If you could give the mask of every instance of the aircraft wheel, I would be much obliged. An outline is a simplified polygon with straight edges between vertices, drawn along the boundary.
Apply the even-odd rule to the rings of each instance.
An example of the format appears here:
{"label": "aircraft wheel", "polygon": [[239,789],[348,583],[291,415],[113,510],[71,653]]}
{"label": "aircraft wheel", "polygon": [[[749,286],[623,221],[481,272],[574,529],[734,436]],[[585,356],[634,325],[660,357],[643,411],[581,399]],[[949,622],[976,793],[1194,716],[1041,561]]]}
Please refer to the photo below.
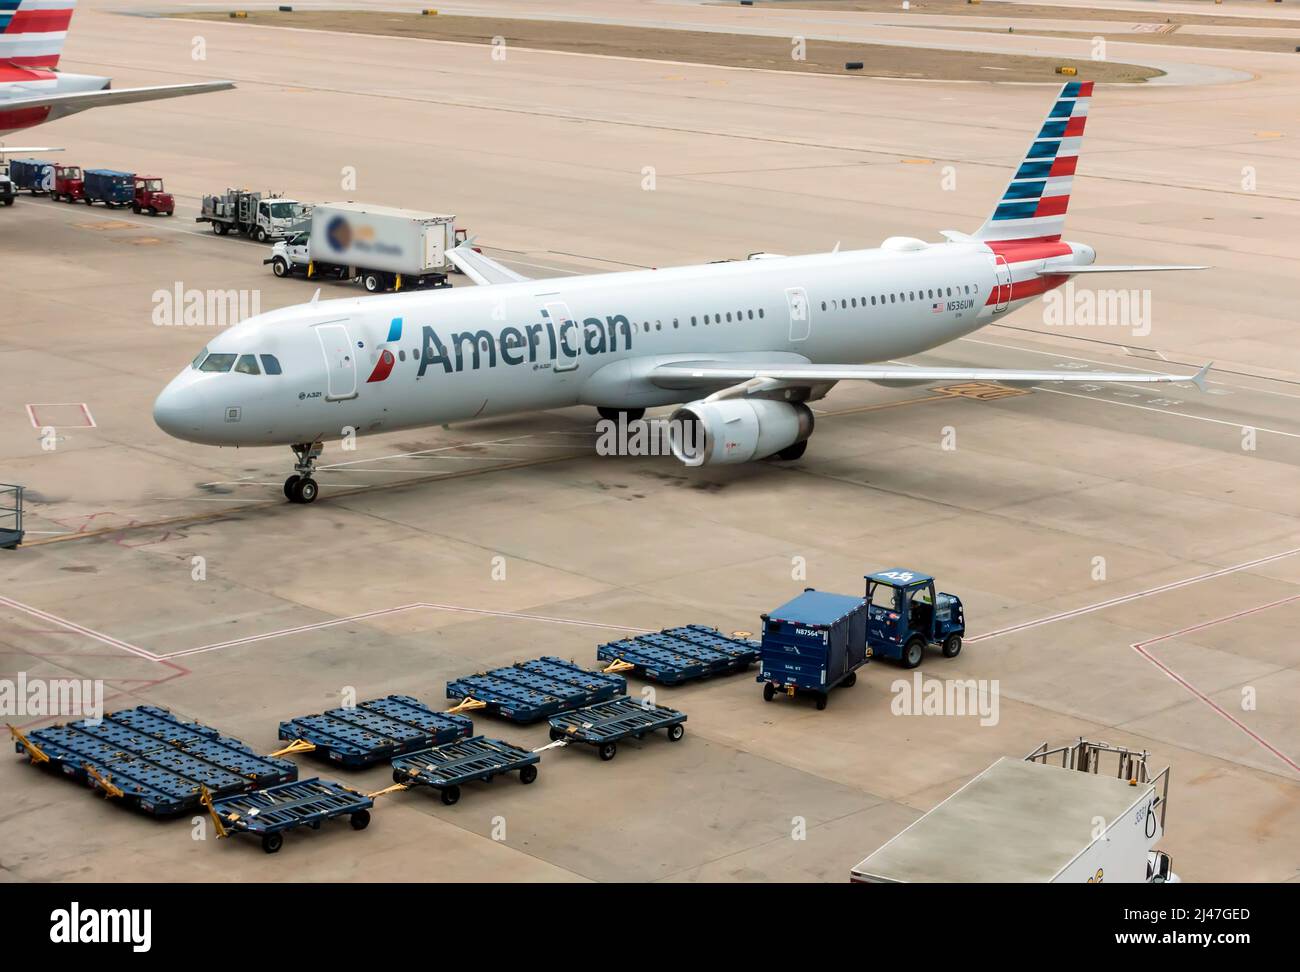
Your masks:
{"label": "aircraft wheel", "polygon": [[291,501],[302,504],[312,503],[318,496],[319,488],[315,481],[310,478],[304,477],[299,479],[292,489]]}
{"label": "aircraft wheel", "polygon": [[629,423],[641,420],[645,416],[645,408],[623,409],[602,406],[597,409],[601,418],[617,423],[621,415],[625,415],[626,419]]}
{"label": "aircraft wheel", "polygon": [[293,492],[294,488],[301,477],[296,474],[286,478],[283,487],[283,491],[286,499],[293,501]]}

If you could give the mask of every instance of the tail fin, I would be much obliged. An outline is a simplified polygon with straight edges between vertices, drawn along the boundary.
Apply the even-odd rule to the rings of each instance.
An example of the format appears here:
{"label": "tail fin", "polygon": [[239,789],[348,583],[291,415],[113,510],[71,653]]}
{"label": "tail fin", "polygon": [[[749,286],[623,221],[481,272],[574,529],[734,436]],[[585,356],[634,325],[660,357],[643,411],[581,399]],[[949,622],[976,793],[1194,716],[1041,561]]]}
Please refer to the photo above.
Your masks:
{"label": "tail fin", "polygon": [[978,240],[1018,240],[1057,241],[1061,236],[1094,82],[1074,82],[1065,83],[1052,108],[993,213],[973,236]]}
{"label": "tail fin", "polygon": [[66,38],[76,0],[0,0],[0,65],[8,64],[15,67],[53,69],[57,66]]}

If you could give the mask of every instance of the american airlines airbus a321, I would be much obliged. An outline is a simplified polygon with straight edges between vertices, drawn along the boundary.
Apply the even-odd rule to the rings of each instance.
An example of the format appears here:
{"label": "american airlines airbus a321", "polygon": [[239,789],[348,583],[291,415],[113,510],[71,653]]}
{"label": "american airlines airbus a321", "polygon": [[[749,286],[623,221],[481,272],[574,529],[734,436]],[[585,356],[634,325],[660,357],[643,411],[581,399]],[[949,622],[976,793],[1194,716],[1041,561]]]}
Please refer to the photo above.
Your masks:
{"label": "american airlines airbus a321", "polygon": [[217,446],[289,445],[298,459],[283,488],[290,501],[309,504],[319,492],[312,473],[325,441],[499,415],[587,404],[607,417],[641,418],[646,408],[682,403],[672,417],[698,433],[674,439],[673,453],[689,466],[800,457],[813,430],[812,403],[841,380],[868,380],[888,385],[943,380],[1126,382],[1193,382],[1203,390],[1209,365],[1194,375],[935,368],[872,364],[924,352],[979,329],[1078,274],[1197,267],[1097,266],[1092,246],[1062,241],[1061,236],[1093,84],[1066,83],[993,213],[974,235],[945,231],[943,244],[894,236],[875,249],[737,261],[676,268],[530,280],[462,244],[449,254],[479,287],[313,302],[254,316],[216,337],[160,394],[153,409],[156,423],[174,437]]}

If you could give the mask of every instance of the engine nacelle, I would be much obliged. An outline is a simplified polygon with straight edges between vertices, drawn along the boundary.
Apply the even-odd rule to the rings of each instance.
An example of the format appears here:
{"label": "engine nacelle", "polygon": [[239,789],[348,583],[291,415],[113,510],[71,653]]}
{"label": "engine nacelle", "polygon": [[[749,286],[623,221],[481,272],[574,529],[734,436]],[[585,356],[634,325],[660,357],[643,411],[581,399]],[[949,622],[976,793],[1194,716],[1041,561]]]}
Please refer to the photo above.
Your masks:
{"label": "engine nacelle", "polygon": [[670,438],[672,453],[687,466],[740,463],[767,457],[805,440],[813,433],[814,413],[804,404],[762,399],[737,399],[687,403],[671,415],[674,431]]}

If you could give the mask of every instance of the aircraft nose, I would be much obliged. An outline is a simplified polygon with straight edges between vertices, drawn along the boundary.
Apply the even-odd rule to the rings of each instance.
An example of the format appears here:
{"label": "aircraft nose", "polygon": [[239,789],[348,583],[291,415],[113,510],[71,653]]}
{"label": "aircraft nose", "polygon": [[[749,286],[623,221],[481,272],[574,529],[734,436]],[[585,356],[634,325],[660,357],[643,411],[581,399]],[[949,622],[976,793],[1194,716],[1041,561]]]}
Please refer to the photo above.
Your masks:
{"label": "aircraft nose", "polygon": [[161,430],[174,437],[182,439],[191,439],[198,430],[200,405],[197,394],[181,375],[168,384],[158,396],[153,406],[153,415],[155,423]]}

